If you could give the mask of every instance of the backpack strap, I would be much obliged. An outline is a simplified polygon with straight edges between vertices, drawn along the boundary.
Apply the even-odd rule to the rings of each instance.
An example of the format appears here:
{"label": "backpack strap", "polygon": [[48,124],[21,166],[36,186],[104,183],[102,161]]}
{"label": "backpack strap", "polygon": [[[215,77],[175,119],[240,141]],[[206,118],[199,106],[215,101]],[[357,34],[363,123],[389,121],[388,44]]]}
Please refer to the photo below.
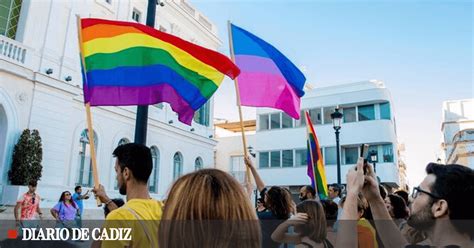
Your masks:
{"label": "backpack strap", "polygon": [[153,243],[153,238],[152,240],[150,232],[145,224],[136,212],[132,208],[125,206],[125,210],[126,208],[131,214],[135,216],[135,217],[142,227],[143,230],[152,248],[158,247]]}

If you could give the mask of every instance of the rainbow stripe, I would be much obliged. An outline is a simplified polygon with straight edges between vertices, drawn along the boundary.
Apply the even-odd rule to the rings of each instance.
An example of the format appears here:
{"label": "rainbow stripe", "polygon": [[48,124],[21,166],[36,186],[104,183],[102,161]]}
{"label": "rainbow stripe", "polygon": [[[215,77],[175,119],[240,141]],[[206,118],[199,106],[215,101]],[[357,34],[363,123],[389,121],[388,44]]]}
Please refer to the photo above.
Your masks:
{"label": "rainbow stripe", "polygon": [[84,92],[85,102],[93,106],[148,105],[163,102],[168,102],[174,111],[178,113],[180,122],[191,124],[194,112],[207,102],[220,85],[225,75],[234,78],[241,72],[229,58],[221,54],[144,25],[136,23],[85,18],[81,20],[81,51],[84,58]]}
{"label": "rainbow stripe", "polygon": [[308,134],[307,146],[308,156],[308,163],[307,174],[310,178],[312,183],[313,188],[318,192],[321,198],[327,198],[328,194],[328,190],[325,169],[321,152],[319,144],[309,113],[305,110],[305,115]]}

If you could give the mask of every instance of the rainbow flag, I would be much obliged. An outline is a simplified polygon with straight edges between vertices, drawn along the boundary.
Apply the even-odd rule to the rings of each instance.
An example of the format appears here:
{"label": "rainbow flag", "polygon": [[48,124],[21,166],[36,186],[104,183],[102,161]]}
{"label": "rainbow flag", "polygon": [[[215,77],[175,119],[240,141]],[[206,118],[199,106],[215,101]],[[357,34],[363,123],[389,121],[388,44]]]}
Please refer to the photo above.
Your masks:
{"label": "rainbow flag", "polygon": [[232,24],[230,32],[232,36],[233,52],[235,55],[235,61],[242,73],[238,76],[238,85],[240,96],[241,105],[245,106],[264,107],[269,107],[279,109],[296,119],[300,119],[300,99],[304,94],[304,86],[306,79],[302,72],[287,58],[278,50],[270,44],[249,32]]}
{"label": "rainbow flag", "polygon": [[309,113],[305,110],[305,115],[307,127],[308,135],[307,145],[308,157],[307,161],[308,165],[307,170],[307,175],[310,177],[313,188],[318,192],[321,198],[327,198],[328,194],[327,182],[323,160],[319,144]]}
{"label": "rainbow flag", "polygon": [[137,23],[85,18],[81,19],[80,36],[81,53],[84,58],[83,72],[84,86],[84,101],[92,106],[148,105],[163,102],[169,103],[174,111],[178,113],[180,122],[191,124],[194,112],[207,102],[220,85],[225,75],[234,78],[241,72],[238,67],[227,57],[219,53],[194,44],[174,36]]}

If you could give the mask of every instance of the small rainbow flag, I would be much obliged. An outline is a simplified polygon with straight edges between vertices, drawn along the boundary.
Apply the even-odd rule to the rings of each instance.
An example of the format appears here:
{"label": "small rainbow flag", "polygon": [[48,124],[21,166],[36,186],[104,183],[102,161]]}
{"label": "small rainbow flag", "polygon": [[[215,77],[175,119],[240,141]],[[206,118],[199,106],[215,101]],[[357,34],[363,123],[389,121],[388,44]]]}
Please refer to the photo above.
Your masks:
{"label": "small rainbow flag", "polygon": [[219,53],[194,44],[174,36],[137,23],[85,18],[80,21],[80,45],[83,58],[84,100],[92,106],[148,105],[163,102],[169,103],[174,111],[178,113],[180,122],[191,124],[194,112],[207,102],[220,85],[225,75],[233,79],[240,73],[239,68],[227,57]]}
{"label": "small rainbow flag", "polygon": [[327,198],[328,194],[327,182],[323,160],[318,140],[308,111],[305,111],[305,115],[307,127],[308,135],[307,145],[308,157],[307,161],[308,165],[307,170],[307,174],[310,178],[313,187],[319,194],[321,198]]}

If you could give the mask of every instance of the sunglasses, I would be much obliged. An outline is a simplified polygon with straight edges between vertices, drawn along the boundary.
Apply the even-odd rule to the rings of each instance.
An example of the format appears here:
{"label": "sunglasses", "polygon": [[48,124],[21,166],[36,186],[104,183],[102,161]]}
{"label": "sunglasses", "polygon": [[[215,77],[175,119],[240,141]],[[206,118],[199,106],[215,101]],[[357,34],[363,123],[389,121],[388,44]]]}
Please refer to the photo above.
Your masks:
{"label": "sunglasses", "polygon": [[419,196],[420,192],[425,194],[435,199],[441,199],[443,198],[434,194],[421,189],[420,187],[414,187],[412,193],[412,195],[411,195],[413,199],[417,198]]}
{"label": "sunglasses", "polygon": [[68,193],[63,194],[66,196],[70,196],[72,194]]}

